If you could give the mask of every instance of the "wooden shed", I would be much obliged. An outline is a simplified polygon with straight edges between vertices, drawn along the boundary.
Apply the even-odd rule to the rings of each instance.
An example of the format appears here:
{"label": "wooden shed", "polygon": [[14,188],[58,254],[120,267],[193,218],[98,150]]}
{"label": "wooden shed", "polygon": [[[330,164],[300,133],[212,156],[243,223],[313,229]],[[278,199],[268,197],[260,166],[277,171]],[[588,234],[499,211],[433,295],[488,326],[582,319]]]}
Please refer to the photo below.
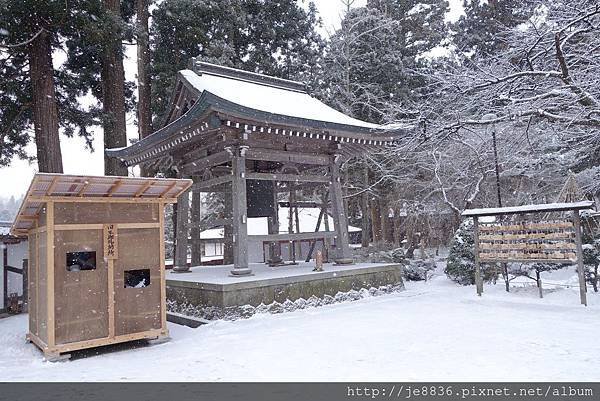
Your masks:
{"label": "wooden shed", "polygon": [[40,347],[48,359],[58,359],[61,354],[76,350],[134,340],[157,338],[168,335],[166,323],[164,253],[164,205],[177,202],[177,197],[191,185],[191,180],[144,178],[76,176],[58,174],[35,174],[11,231],[13,235],[27,235],[29,239],[29,331],[26,338]]}

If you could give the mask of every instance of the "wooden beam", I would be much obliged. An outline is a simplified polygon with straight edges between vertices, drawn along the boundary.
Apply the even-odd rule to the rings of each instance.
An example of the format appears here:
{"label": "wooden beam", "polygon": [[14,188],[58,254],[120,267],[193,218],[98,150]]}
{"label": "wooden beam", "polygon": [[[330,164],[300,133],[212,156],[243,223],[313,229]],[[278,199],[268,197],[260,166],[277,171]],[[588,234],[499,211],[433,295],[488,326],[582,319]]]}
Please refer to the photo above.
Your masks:
{"label": "wooden beam", "polygon": [[483,290],[483,285],[480,265],[479,248],[479,232],[478,217],[474,215],[473,219],[474,223],[474,232],[475,254],[474,256],[475,260],[475,278],[477,294],[481,297]]}
{"label": "wooden beam", "polygon": [[142,196],[154,183],[154,181],[148,181],[135,193],[134,197],[137,198]]}
{"label": "wooden beam", "polygon": [[160,302],[161,324],[162,335],[168,335],[168,332],[166,318],[166,289],[165,256],[165,240],[164,236],[165,224],[165,214],[164,205],[162,202],[159,206],[159,247],[160,269],[160,275],[161,279],[160,288],[160,295],[161,297]]}
{"label": "wooden beam", "polygon": [[152,198],[148,197],[144,198],[120,197],[85,197],[80,198],[78,197],[30,197],[29,202],[53,202],[60,203],[64,202],[95,203],[133,203],[131,204],[140,203],[177,203],[177,198]]}
{"label": "wooden beam", "polygon": [[248,244],[247,221],[247,201],[246,172],[246,162],[242,149],[236,148],[234,154],[232,161],[233,178],[232,183],[232,192],[230,195],[232,198],[233,258],[234,266],[231,272],[232,275],[239,276],[251,274],[252,270],[249,268],[248,259]]}
{"label": "wooden beam", "polygon": [[329,161],[328,156],[322,155],[307,154],[303,153],[266,149],[256,148],[249,148],[246,153],[246,158],[252,160],[257,160],[278,162],[285,163],[293,163],[304,164],[319,165],[323,166],[328,165]]}
{"label": "wooden beam", "polygon": [[576,237],[577,253],[577,270],[579,282],[580,292],[580,300],[581,304],[587,306],[586,286],[584,270],[582,241],[581,224],[580,218],[578,210],[573,210],[572,213]]}
{"label": "wooden beam", "polygon": [[55,347],[55,293],[54,284],[55,280],[54,275],[54,202],[48,202],[46,206],[46,225],[47,229],[46,236],[46,280],[47,292],[46,296],[47,318],[46,322],[47,326],[47,343],[50,348]]}
{"label": "wooden beam", "polygon": [[112,196],[120,186],[121,187],[123,183],[123,180],[119,179],[112,185],[107,194],[108,197],[112,197]]}
{"label": "wooden beam", "polygon": [[54,176],[45,194],[47,196],[48,196],[52,195],[54,188],[58,182],[59,176]]}
{"label": "wooden beam", "polygon": [[195,173],[201,172],[208,168],[209,168],[228,162],[232,159],[231,153],[225,150],[208,156],[204,158],[191,162],[185,164],[181,167],[180,171],[185,175],[191,175]]}
{"label": "wooden beam", "polygon": [[298,175],[292,174],[270,173],[249,173],[245,175],[247,179],[262,180],[276,181],[299,182],[322,183],[330,183],[331,178],[327,176],[313,175]]}
{"label": "wooden beam", "polygon": [[329,196],[331,200],[332,210],[332,215],[337,236],[336,241],[336,250],[337,256],[334,261],[339,264],[345,264],[352,263],[352,252],[349,245],[349,238],[347,212],[344,203],[341,182],[341,176],[339,162],[335,156],[332,156],[330,166],[331,182],[329,192]]}
{"label": "wooden beam", "polygon": [[114,259],[110,258],[111,259],[107,259],[108,275],[108,286],[107,290],[108,300],[108,338],[115,338],[115,298],[114,275]]}
{"label": "wooden beam", "polygon": [[224,175],[207,180],[203,181],[199,181],[193,184],[192,189],[195,190],[209,189],[215,186],[231,182],[233,178],[233,175]]}
{"label": "wooden beam", "polygon": [[249,235],[248,238],[249,239],[257,241],[269,242],[284,241],[309,240],[329,238],[333,238],[337,236],[337,233],[334,231],[322,231],[318,232],[291,233],[274,234],[266,235]]}
{"label": "wooden beam", "polygon": [[90,184],[91,183],[91,179],[88,179],[87,181],[83,183],[82,188],[78,191],[77,196],[81,197],[82,196],[83,196],[85,191]]}
{"label": "wooden beam", "polygon": [[172,184],[167,187],[164,191],[160,193],[159,198],[162,198],[174,188],[177,184],[177,182],[173,182]]}

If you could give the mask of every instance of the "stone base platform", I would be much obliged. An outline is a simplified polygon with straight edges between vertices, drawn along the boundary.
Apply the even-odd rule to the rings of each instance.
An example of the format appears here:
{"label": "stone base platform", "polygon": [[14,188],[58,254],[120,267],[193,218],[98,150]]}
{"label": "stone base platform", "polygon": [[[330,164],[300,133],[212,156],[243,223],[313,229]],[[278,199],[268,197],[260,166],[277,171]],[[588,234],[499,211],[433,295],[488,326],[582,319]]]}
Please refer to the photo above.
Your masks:
{"label": "stone base platform", "polygon": [[297,308],[289,303],[303,304],[308,301],[316,304],[331,303],[344,299],[343,293],[352,293],[349,298],[356,298],[359,291],[374,294],[404,289],[401,273],[402,266],[397,264],[365,263],[346,265],[324,264],[324,272],[313,272],[314,264],[302,262],[296,265],[270,267],[265,264],[251,264],[253,275],[238,277],[230,276],[231,265],[209,266],[200,266],[192,268],[190,273],[167,272],[167,301],[170,310],[207,319],[246,317],[261,310],[271,311],[268,306],[275,306],[273,311],[283,311],[286,303],[292,310]]}

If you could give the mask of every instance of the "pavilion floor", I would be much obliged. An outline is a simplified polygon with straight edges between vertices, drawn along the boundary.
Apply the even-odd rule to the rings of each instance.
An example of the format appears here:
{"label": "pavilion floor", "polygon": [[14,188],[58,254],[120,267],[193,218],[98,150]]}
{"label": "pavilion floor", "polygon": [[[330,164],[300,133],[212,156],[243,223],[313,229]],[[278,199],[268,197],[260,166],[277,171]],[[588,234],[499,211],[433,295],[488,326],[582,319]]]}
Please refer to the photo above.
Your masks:
{"label": "pavilion floor", "polygon": [[338,302],[347,299],[358,299],[367,293],[371,295],[400,290],[405,288],[401,276],[402,265],[381,263],[360,263],[349,265],[324,264],[322,273],[313,271],[314,262],[301,262],[296,265],[272,267],[262,263],[255,263],[250,265],[254,275],[233,277],[229,274],[233,265],[202,266],[192,267],[189,273],[167,272],[167,296],[169,307],[173,311],[208,319],[245,317],[261,311],[270,312],[282,312],[286,310],[293,310],[307,306]]}

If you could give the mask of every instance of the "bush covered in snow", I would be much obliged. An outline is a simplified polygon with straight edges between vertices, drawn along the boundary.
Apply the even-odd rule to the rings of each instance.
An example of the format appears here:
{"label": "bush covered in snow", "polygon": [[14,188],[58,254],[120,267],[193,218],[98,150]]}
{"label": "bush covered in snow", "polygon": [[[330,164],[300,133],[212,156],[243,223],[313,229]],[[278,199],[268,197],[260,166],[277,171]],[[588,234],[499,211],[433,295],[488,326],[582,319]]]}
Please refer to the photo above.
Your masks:
{"label": "bush covered in snow", "polygon": [[391,245],[385,244],[383,245],[372,245],[367,248],[358,248],[354,250],[354,258],[356,262],[379,263],[379,262],[388,263],[406,264],[405,251],[403,248],[393,248]]}
{"label": "bush covered in snow", "polygon": [[[459,227],[451,243],[445,271],[446,275],[452,280],[462,285],[470,285],[475,284],[474,244],[474,229],[472,219],[466,219]],[[497,267],[493,264],[481,264],[481,267],[484,281],[494,281],[497,277]]]}
{"label": "bush covered in snow", "polygon": [[420,281],[425,280],[429,277],[431,277],[431,272],[435,270],[435,262],[432,260],[424,260],[414,259],[416,260],[411,260],[404,266],[403,271],[403,279],[410,281]]}

